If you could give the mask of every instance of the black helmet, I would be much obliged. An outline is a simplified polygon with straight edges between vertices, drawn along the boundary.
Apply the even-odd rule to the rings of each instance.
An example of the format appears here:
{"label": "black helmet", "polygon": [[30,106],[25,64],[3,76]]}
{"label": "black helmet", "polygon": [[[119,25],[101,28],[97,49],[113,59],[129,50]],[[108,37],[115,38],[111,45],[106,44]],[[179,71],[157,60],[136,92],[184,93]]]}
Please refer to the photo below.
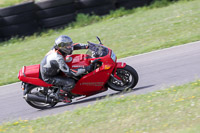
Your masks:
{"label": "black helmet", "polygon": [[63,54],[64,54],[68,55],[72,53],[73,48],[72,43],[73,45],[73,42],[71,38],[65,35],[62,35],[58,37],[55,41],[54,48],[58,50]]}

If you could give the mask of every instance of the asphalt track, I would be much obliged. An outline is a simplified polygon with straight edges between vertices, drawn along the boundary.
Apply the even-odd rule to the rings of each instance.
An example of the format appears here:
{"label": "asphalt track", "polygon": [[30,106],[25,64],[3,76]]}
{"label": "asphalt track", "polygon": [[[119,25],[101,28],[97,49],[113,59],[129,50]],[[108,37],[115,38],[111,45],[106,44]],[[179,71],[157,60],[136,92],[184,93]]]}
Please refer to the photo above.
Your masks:
{"label": "asphalt track", "polygon": [[[123,95],[142,94],[169,87],[173,85],[178,85],[182,84],[196,80],[200,78],[200,41],[195,42],[165,49],[139,55],[133,56],[118,60],[118,61],[125,62],[130,65],[136,69],[140,77],[138,85],[134,89],[134,90]],[[45,110],[41,110],[35,109],[30,106],[26,103],[22,97],[22,91],[20,87],[20,82],[4,86],[0,86],[0,124],[5,122],[17,120],[22,119],[22,120],[29,119],[35,119],[39,117],[51,115],[61,113],[66,111],[71,110],[92,104],[98,99],[106,97],[107,95],[114,96],[122,95],[115,91],[109,90],[105,92],[79,101],[75,101],[71,104],[67,104],[61,103],[51,109]]]}

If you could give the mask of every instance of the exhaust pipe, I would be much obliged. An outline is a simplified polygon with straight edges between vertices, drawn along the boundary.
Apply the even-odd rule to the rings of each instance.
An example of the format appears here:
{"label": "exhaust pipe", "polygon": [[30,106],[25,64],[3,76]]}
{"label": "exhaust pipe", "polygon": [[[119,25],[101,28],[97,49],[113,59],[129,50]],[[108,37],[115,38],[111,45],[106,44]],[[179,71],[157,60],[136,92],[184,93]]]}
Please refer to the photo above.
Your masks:
{"label": "exhaust pipe", "polygon": [[53,103],[54,101],[54,100],[46,96],[47,97],[43,96],[39,96],[32,94],[26,94],[23,98],[28,101],[32,101],[46,103]]}

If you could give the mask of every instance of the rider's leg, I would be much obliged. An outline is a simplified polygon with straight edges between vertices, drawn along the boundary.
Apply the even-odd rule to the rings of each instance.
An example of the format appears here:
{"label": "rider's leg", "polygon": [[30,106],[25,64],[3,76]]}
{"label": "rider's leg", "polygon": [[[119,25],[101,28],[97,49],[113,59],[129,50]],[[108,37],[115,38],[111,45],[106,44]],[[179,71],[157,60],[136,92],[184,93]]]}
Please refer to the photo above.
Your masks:
{"label": "rider's leg", "polygon": [[58,86],[63,86],[63,89],[61,90],[69,92],[74,88],[75,84],[75,80],[71,78],[59,76],[55,76],[57,77],[53,77],[49,79],[53,82],[51,83]]}
{"label": "rider's leg", "polygon": [[71,78],[59,76],[54,76],[56,77],[48,77],[48,79],[46,78],[45,82],[50,83],[48,84],[52,84],[58,86],[62,86],[63,88],[59,90],[57,97],[59,101],[60,100],[64,102],[71,102],[71,99],[69,97],[65,97],[65,95],[73,89],[75,85],[75,80]]}

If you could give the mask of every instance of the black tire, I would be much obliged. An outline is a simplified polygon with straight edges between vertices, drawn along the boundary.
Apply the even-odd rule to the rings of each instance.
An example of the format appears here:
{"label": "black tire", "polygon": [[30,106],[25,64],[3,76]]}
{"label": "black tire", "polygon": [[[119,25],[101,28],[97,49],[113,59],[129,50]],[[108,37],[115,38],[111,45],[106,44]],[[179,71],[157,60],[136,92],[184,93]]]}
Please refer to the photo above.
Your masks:
{"label": "black tire", "polygon": [[0,10],[0,16],[2,16],[2,17],[14,15],[22,13],[29,11],[32,11],[36,9],[36,7],[34,3],[35,2],[28,2],[24,3],[8,7],[2,8]]}
{"label": "black tire", "polygon": [[38,25],[36,21],[31,22],[25,23],[20,24],[7,26],[4,27],[0,27],[0,34],[2,34],[2,36],[6,37],[15,36],[30,35],[36,31],[37,31]]}
{"label": "black tire", "polygon": [[75,7],[74,4],[68,4],[70,5],[66,5],[52,8],[41,10],[37,12],[36,13],[37,17],[40,19],[49,18],[57,16],[59,16],[71,13],[75,13],[76,9],[75,11]]}
{"label": "black tire", "polygon": [[44,19],[40,21],[40,25],[44,28],[51,28],[56,27],[60,25],[66,25],[75,20],[76,16],[76,14],[74,13],[70,14],[69,14],[61,16],[50,18]]}
{"label": "black tire", "polygon": [[78,9],[83,9],[93,7],[104,5],[108,4],[112,4],[113,2],[113,0],[79,0],[75,2],[77,10]]}
{"label": "black tire", "polygon": [[117,8],[124,7],[127,9],[130,9],[142,6],[147,5],[149,2],[149,0],[118,0],[116,4],[116,6]]}
{"label": "black tire", "polygon": [[97,7],[87,8],[88,9],[83,9],[76,11],[79,13],[90,14],[90,15],[94,14],[99,15],[104,15],[109,13],[110,11],[115,9],[115,6],[111,4],[109,5],[105,5]]}
{"label": "black tire", "polygon": [[[29,105],[35,108],[40,109],[46,109],[54,107],[57,103],[58,102],[55,102],[51,104],[45,104],[37,102],[29,101],[25,100]],[[37,86],[31,85],[27,85],[28,88],[26,88],[24,95],[29,94],[33,94],[31,91],[36,88],[37,88]]]}
{"label": "black tire", "polygon": [[4,39],[0,37],[0,42],[3,42],[4,40]]}
{"label": "black tire", "polygon": [[[139,78],[137,73],[135,69],[128,65],[127,65],[123,68],[118,68],[117,70],[117,74],[121,79],[122,77],[122,81],[124,85],[123,86],[119,85],[116,83],[114,83],[114,80],[111,76],[110,78],[107,84],[108,84],[108,86],[112,89],[116,91],[125,91],[129,89],[131,89],[135,87],[137,85],[138,81]],[[130,78],[131,75],[131,79],[131,81],[127,82],[127,80],[130,80],[130,79],[126,79],[129,78]],[[130,76],[128,78],[127,74],[128,75]]]}
{"label": "black tire", "polygon": [[29,22],[36,20],[35,13],[33,12],[27,12],[25,13],[20,14],[16,15],[15,15],[4,17],[3,16],[3,20],[4,20],[2,24],[1,23],[1,19],[0,22],[1,27],[2,26],[13,25],[22,23]]}
{"label": "black tire", "polygon": [[[4,41],[4,37],[5,38],[2,31],[0,31],[0,42]],[[1,26],[5,23],[4,19],[0,17],[0,26]]]}
{"label": "black tire", "polygon": [[6,23],[4,19],[5,18],[1,18],[0,16],[0,27],[4,25]]}
{"label": "black tire", "polygon": [[38,2],[34,4],[36,5],[38,9],[46,9],[59,6],[69,4],[74,3],[74,0],[47,0],[49,1]]}

